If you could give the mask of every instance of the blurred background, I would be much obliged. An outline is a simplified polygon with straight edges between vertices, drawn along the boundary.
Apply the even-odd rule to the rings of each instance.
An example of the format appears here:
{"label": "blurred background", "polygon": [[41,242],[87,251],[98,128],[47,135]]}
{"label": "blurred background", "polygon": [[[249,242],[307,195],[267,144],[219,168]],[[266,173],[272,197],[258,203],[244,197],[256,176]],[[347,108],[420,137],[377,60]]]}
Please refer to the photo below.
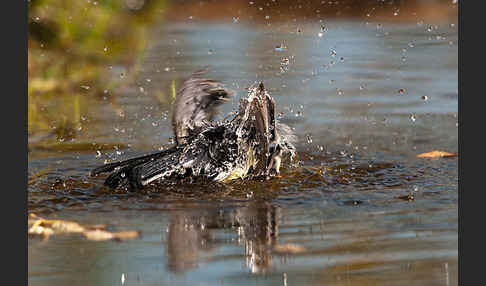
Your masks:
{"label": "blurred background", "polygon": [[[166,81],[157,83],[147,89],[147,93],[163,103],[170,102],[170,96],[177,82],[190,74],[190,69],[184,74],[166,65],[169,57],[182,57],[181,51],[172,51],[177,40],[162,30],[164,26],[168,29],[178,22],[196,28],[197,23],[213,24],[214,30],[206,30],[206,44],[191,43],[192,50],[204,49],[207,55],[205,64],[214,64],[215,45],[220,44],[222,49],[229,49],[248,44],[248,31],[242,31],[241,26],[261,30],[265,37],[277,38],[275,33],[287,30],[289,35],[314,36],[324,42],[333,33],[328,33],[327,22],[335,20],[360,23],[371,27],[383,36],[388,36],[387,24],[413,24],[430,33],[436,41],[451,41],[439,33],[437,24],[454,23],[457,19],[457,0],[395,0],[289,1],[283,0],[253,1],[127,0],[77,1],[69,2],[57,0],[28,0],[28,110],[29,151],[33,148],[57,148],[89,130],[91,125],[84,119],[91,107],[109,99],[113,103],[109,109],[116,114],[122,113],[124,109],[115,103],[123,87],[133,85],[140,73],[148,69],[147,63],[152,66],[151,73],[170,72],[168,77],[158,79]],[[296,40],[293,51],[276,64],[287,70],[289,61],[295,59],[295,53],[307,49],[311,51],[321,47],[310,46],[307,40]],[[146,60],[150,45],[172,41],[157,56],[165,53],[168,57]],[[266,52],[262,42],[261,47],[253,45],[243,52],[262,54]],[[270,65],[257,57],[253,57],[252,66]],[[233,30],[227,33],[219,29],[224,26]],[[305,55],[309,59],[316,56],[314,51]],[[398,53],[410,47],[405,44]],[[217,43],[223,38],[227,38],[225,43]],[[193,55],[185,54],[187,60]],[[343,37],[357,37],[350,34]],[[281,44],[273,40],[275,46]],[[237,69],[230,72],[236,75]],[[457,45],[452,38],[452,45]],[[193,69],[200,68],[194,64]]]}

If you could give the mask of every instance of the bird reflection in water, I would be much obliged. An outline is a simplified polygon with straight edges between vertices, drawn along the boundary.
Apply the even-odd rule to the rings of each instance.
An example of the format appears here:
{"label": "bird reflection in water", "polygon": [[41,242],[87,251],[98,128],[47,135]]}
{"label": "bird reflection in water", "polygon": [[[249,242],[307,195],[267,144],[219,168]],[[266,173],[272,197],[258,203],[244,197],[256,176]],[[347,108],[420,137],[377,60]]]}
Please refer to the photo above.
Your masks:
{"label": "bird reflection in water", "polygon": [[244,245],[246,265],[252,273],[266,272],[272,266],[272,248],[277,242],[279,224],[281,219],[280,208],[263,202],[259,202],[250,206],[233,209],[217,210],[210,210],[205,213],[189,213],[177,212],[173,213],[168,230],[167,252],[168,256],[168,267],[171,272],[181,273],[198,267],[201,262],[209,261],[203,257],[205,253],[213,251],[217,247],[228,242],[232,243],[235,239],[225,239],[216,234],[219,230],[233,230],[237,237],[237,245]]}

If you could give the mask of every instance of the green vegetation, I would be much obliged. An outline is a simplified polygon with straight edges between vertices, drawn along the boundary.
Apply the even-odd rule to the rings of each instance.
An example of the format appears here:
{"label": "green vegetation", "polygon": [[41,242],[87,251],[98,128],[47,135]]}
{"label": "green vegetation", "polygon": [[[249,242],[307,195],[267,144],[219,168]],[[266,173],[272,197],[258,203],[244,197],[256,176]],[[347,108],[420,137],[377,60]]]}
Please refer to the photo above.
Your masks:
{"label": "green vegetation", "polygon": [[[75,1],[53,0],[29,0],[28,5],[28,117],[29,145],[37,138],[47,138],[38,134],[47,133],[54,136],[46,136],[52,142],[74,137],[78,129],[82,128],[82,115],[92,101],[101,99],[107,90],[111,90],[125,83],[134,76],[132,71],[144,49],[146,41],[146,32],[149,25],[163,16],[166,4],[165,0],[85,0]],[[123,71],[115,75],[116,67]]]}

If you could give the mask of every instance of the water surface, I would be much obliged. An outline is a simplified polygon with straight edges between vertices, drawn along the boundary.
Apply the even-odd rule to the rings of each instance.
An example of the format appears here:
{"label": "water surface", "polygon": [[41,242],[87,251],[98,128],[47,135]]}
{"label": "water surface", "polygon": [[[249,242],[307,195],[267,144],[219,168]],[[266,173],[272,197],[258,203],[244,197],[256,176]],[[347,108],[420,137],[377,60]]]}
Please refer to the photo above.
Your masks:
{"label": "water surface", "polygon": [[[458,158],[423,159],[414,157],[419,153],[435,150],[457,152],[457,23],[428,24],[422,23],[397,24],[356,21],[290,22],[261,25],[240,22],[212,23],[187,21],[156,25],[138,68],[138,77],[122,88],[108,91],[103,98],[93,102],[83,116],[83,128],[76,140],[63,142],[68,148],[32,148],[29,154],[28,211],[45,217],[72,220],[87,224],[106,224],[113,230],[139,229],[143,235],[135,240],[116,242],[94,242],[77,235],[55,236],[44,242],[38,239],[28,240],[28,275],[30,285],[322,285],[457,285],[457,234]],[[169,147],[172,143],[170,92],[173,81],[176,87],[195,69],[211,65],[210,76],[219,79],[239,95],[223,108],[223,115],[236,110],[239,97],[244,96],[249,85],[262,80],[275,99],[282,122],[291,126],[299,137],[298,160],[284,168],[281,177],[265,181],[236,181],[226,184],[194,185],[167,185],[138,193],[110,192],[101,187],[104,177],[89,178],[89,170],[107,161],[123,159]],[[124,67],[108,67],[107,72],[118,78]],[[320,37],[321,24],[327,28]]]}

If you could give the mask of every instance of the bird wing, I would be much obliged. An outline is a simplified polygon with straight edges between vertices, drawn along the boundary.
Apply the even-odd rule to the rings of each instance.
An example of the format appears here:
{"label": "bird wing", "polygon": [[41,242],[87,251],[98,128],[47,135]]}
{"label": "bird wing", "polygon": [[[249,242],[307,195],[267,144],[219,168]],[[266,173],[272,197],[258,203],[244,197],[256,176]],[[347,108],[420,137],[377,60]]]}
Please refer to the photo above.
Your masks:
{"label": "bird wing", "polygon": [[208,124],[219,111],[219,106],[228,101],[234,96],[234,92],[226,88],[218,81],[202,77],[209,70],[206,68],[194,72],[183,84],[177,93],[172,116],[172,124],[177,144],[182,144],[186,142],[186,137],[197,133]]}

